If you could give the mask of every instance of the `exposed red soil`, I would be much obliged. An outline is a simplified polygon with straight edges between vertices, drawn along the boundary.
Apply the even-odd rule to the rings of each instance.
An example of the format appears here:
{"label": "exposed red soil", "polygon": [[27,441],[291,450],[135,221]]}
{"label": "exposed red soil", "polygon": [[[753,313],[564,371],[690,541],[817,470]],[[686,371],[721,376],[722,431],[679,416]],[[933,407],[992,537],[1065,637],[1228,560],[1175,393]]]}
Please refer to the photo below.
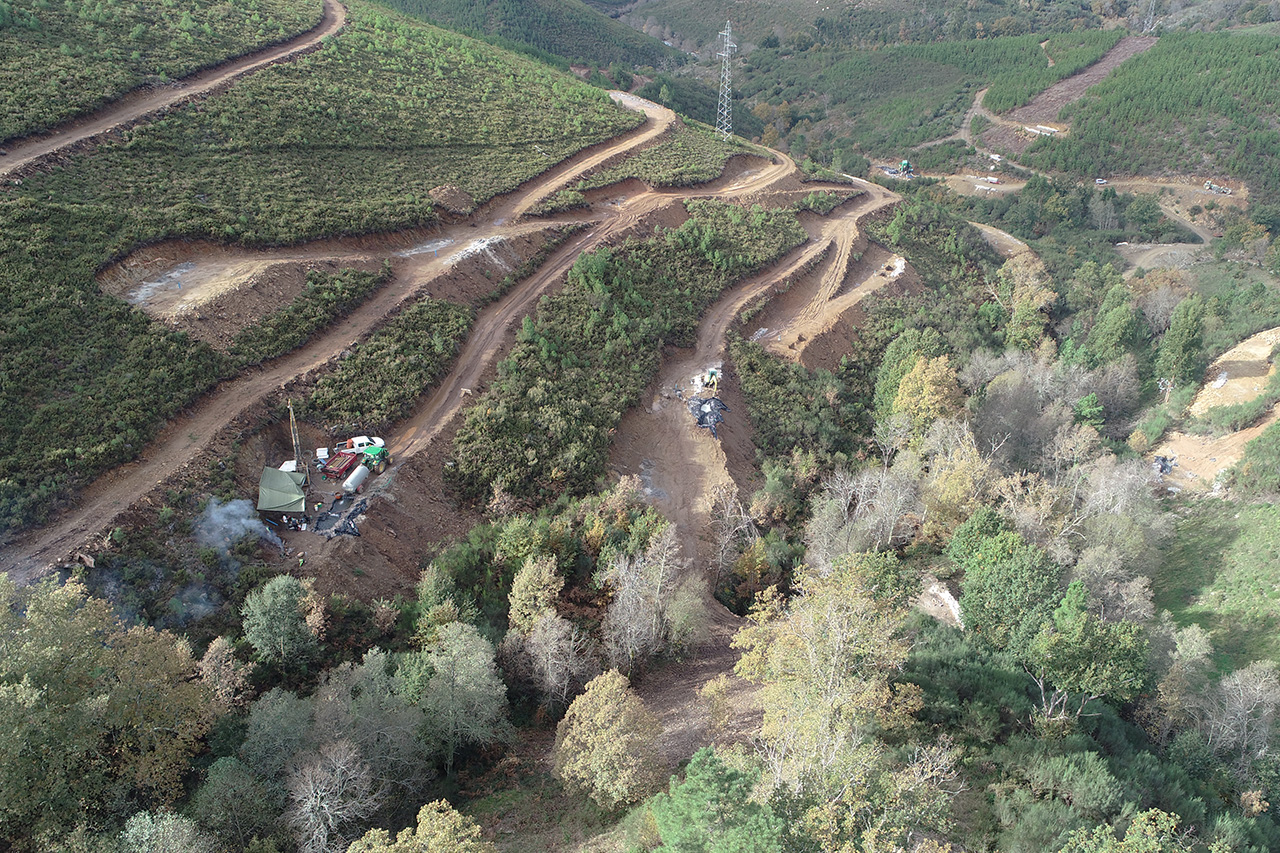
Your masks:
{"label": "exposed red soil", "polygon": [[1153,36],[1131,36],[1124,38],[1092,65],[1050,87],[1035,97],[1030,103],[1007,114],[1007,118],[1012,122],[1035,126],[1041,124],[1052,127],[1065,127],[1057,118],[1063,107],[1081,98],[1088,89],[1105,79],[1113,70],[1126,60],[1153,48],[1159,39]]}

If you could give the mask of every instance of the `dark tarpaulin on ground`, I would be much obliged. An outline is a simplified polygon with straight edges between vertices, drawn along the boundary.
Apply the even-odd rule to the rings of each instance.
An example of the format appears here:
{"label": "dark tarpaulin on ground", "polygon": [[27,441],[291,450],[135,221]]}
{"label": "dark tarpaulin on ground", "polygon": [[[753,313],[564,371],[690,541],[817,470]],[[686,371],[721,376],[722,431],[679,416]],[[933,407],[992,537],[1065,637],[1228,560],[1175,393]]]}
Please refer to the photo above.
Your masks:
{"label": "dark tarpaulin on ground", "polygon": [[355,499],[349,496],[345,496],[338,500],[335,500],[328,510],[319,514],[316,521],[316,531],[322,534],[328,539],[341,535],[361,536],[355,520],[367,510],[369,501],[366,497]]}
{"label": "dark tarpaulin on ground", "polygon": [[731,411],[719,398],[714,396],[709,398],[693,397],[687,401],[688,408],[700,428],[709,429],[714,437],[718,437],[716,426],[724,421],[723,413]]}

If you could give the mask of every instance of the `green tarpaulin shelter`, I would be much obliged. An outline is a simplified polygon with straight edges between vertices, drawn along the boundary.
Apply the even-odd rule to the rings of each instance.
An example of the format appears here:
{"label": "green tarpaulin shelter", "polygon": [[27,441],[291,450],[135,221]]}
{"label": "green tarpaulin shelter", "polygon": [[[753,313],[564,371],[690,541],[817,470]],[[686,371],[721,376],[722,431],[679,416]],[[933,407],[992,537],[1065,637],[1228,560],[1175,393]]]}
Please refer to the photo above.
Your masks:
{"label": "green tarpaulin shelter", "polygon": [[302,485],[305,475],[301,472],[287,472],[268,467],[263,469],[260,481],[257,507],[258,511],[273,511],[287,513],[304,513],[306,500]]}

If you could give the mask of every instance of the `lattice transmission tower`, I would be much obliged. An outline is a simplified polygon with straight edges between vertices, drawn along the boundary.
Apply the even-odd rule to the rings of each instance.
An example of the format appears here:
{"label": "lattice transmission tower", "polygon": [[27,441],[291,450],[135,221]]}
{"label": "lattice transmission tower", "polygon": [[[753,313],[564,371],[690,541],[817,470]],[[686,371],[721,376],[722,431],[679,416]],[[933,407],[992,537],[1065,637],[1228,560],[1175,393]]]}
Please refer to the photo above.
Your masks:
{"label": "lattice transmission tower", "polygon": [[719,99],[717,125],[717,131],[726,141],[733,135],[732,120],[732,103],[731,99],[732,85],[731,57],[737,45],[732,41],[731,24],[727,20],[725,30],[718,34],[723,38],[722,49],[718,54],[722,59],[721,85]]}

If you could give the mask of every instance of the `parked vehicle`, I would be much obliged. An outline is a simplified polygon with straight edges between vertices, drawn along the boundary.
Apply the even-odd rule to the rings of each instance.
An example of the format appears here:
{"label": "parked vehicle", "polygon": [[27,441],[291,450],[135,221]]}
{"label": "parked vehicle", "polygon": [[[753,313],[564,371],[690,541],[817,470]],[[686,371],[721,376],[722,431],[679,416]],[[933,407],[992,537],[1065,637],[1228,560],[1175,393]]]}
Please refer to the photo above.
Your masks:
{"label": "parked vehicle", "polygon": [[380,438],[371,439],[363,436],[348,441],[360,447],[341,447],[320,466],[321,477],[326,480],[342,480],[350,475],[357,466],[363,465],[374,473],[381,473],[392,463],[391,455]]}

